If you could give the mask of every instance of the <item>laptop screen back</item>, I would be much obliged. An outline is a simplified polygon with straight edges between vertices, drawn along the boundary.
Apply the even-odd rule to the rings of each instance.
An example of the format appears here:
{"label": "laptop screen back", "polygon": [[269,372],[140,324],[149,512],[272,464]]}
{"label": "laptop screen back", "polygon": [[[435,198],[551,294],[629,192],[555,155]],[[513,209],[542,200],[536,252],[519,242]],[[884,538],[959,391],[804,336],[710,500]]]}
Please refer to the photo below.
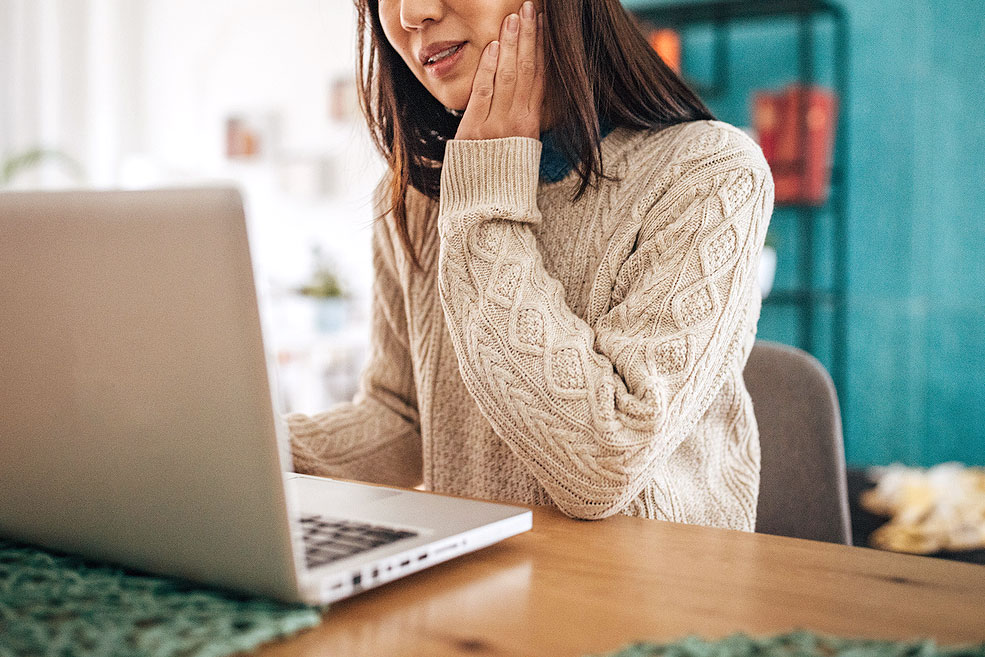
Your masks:
{"label": "laptop screen back", "polygon": [[0,478],[0,535],[148,570],[289,599],[297,597],[275,424],[241,198],[233,189],[136,192],[0,193]]}

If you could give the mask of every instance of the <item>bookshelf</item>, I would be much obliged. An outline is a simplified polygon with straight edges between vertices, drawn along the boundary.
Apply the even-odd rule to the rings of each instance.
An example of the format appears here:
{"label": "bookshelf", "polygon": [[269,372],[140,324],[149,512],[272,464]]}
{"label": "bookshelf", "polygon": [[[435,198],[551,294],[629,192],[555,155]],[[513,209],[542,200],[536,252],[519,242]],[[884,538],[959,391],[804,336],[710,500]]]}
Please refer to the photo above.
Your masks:
{"label": "bookshelf", "polygon": [[[770,19],[784,17],[796,20],[796,78],[788,81],[807,86],[817,83],[818,59],[817,20],[831,20],[831,73],[840,107],[835,136],[829,196],[822,206],[777,204],[776,209],[796,213],[796,237],[777,251],[795,248],[796,283],[790,287],[773,290],[764,301],[764,313],[771,307],[788,307],[796,310],[797,325],[795,345],[827,362],[844,409],[845,405],[846,347],[847,334],[845,293],[847,285],[846,228],[847,186],[847,108],[848,25],[844,11],[838,4],[824,0],[756,0],[704,1],[669,4],[637,0],[628,7],[638,17],[659,28],[677,29],[686,43],[685,29],[698,24],[710,28],[712,35],[712,66],[710,82],[699,83],[689,79],[686,67],[683,76],[696,92],[709,102],[728,93],[733,75],[730,42],[730,29],[738,23],[754,21],[769,25]],[[829,262],[820,263],[816,247],[818,219],[826,213],[830,215],[830,245],[822,254]],[[799,153],[807,152],[806,112],[799,117]],[[830,323],[825,332],[830,342],[826,358],[819,337],[819,318],[823,315]],[[829,281],[819,281],[815,272],[822,263],[830,272]],[[802,157],[788,166],[804,167],[806,158]]]}

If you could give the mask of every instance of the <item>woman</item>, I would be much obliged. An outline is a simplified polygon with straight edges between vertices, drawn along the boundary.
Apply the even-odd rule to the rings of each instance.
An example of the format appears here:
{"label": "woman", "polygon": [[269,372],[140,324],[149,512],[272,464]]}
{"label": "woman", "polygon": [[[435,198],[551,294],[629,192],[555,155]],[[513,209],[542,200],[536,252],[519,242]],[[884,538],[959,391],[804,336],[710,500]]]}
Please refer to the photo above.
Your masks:
{"label": "woman", "polygon": [[656,56],[617,0],[538,0],[538,7],[515,0],[358,0],[361,96],[371,130],[391,169],[378,190],[373,240],[375,273],[371,355],[355,399],[317,416],[290,415],[295,468],[300,472],[411,486],[460,495],[530,504],[554,504],[569,516],[591,519],[618,513],[753,531],[760,474],[758,432],[742,375],[761,307],[755,274],[773,203],[773,178],[758,146],[739,129],[715,120],[704,105]]}

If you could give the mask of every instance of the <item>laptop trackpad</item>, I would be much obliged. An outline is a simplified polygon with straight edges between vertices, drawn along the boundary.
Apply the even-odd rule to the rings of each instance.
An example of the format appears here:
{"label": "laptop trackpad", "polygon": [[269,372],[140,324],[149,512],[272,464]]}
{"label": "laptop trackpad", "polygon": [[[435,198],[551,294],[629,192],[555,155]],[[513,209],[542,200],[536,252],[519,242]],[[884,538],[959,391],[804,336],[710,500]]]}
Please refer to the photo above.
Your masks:
{"label": "laptop trackpad", "polygon": [[334,509],[339,512],[351,511],[355,507],[398,495],[401,492],[388,489],[318,478],[297,477],[289,479],[288,485],[292,487],[303,512],[315,512],[330,515]]}

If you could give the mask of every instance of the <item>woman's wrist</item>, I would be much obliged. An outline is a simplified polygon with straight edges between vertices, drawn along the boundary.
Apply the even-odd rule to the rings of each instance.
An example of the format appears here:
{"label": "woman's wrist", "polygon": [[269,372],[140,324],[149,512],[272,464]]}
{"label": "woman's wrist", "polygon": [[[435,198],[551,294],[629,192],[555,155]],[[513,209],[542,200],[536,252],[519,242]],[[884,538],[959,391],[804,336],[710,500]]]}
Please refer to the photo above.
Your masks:
{"label": "woman's wrist", "polygon": [[447,142],[441,177],[441,214],[461,213],[477,208],[491,209],[496,213],[496,218],[530,222],[540,221],[540,214],[536,204],[542,144],[539,140],[527,137],[505,137],[493,139],[471,140],[457,139]]}

